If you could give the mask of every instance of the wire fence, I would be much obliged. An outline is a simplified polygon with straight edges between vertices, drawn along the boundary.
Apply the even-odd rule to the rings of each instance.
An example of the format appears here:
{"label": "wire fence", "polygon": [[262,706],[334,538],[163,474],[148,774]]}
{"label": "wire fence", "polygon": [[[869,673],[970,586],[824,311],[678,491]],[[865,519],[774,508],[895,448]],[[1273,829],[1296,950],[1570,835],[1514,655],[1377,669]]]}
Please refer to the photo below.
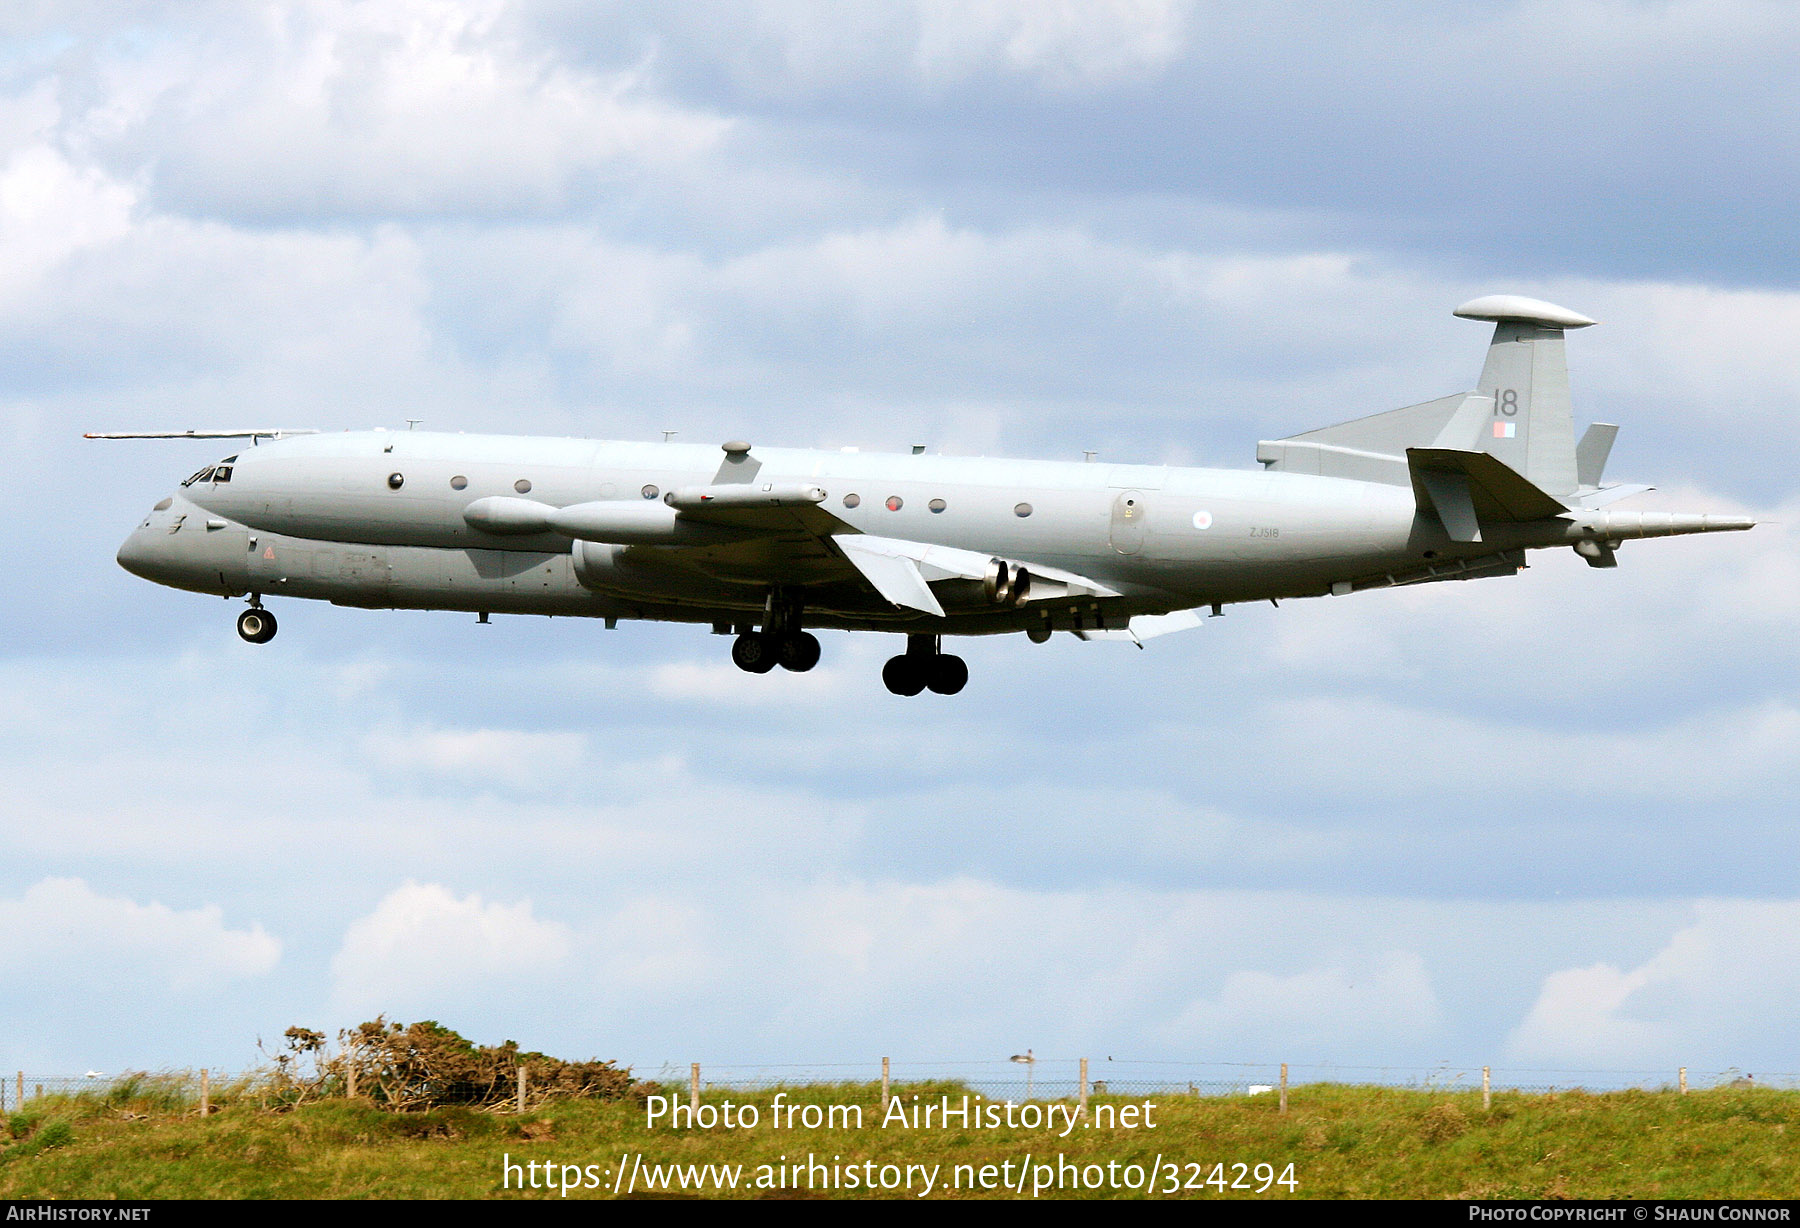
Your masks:
{"label": "wire fence", "polygon": [[[1740,1070],[1640,1069],[1583,1070],[1515,1067],[1366,1065],[1202,1062],[1191,1063],[1106,1057],[1086,1060],[1087,1089],[1095,1096],[1185,1095],[1203,1097],[1261,1095],[1308,1084],[1367,1085],[1441,1092],[1491,1091],[1542,1094],[1577,1090],[1593,1093],[1628,1090],[1673,1091],[1753,1086],[1800,1090],[1800,1072],[1748,1073]],[[1083,1059],[1030,1057],[1025,1059],[888,1063],[887,1074],[893,1086],[955,1084],[991,1099],[1050,1100],[1077,1098],[1082,1091]],[[700,1090],[753,1091],[801,1085],[872,1084],[882,1080],[881,1063],[700,1065]],[[654,1075],[639,1075],[660,1083],[688,1085],[692,1068],[666,1064]]]}
{"label": "wire fence", "polygon": [[[1490,1091],[1535,1094],[1580,1091],[1594,1094],[1627,1090],[1683,1092],[1731,1088],[1800,1089],[1800,1072],[1749,1073],[1736,1069],[1563,1069],[1512,1067],[1183,1062],[1105,1058],[1086,1059],[1086,1091],[1094,1097],[1257,1096],[1314,1085],[1352,1085],[1450,1093]],[[869,1088],[885,1085],[895,1095],[954,1088],[997,1101],[1074,1100],[1083,1094],[1083,1058],[1028,1058],[914,1062],[902,1060],[749,1065],[665,1064],[655,1071],[635,1070],[639,1079],[705,1095],[804,1087]],[[0,1114],[29,1107],[33,1101],[66,1098],[101,1100],[145,1097],[167,1103],[199,1105],[207,1094],[215,1099],[272,1085],[280,1076],[266,1067],[249,1071],[174,1070],[44,1076],[17,1070],[0,1082]]]}

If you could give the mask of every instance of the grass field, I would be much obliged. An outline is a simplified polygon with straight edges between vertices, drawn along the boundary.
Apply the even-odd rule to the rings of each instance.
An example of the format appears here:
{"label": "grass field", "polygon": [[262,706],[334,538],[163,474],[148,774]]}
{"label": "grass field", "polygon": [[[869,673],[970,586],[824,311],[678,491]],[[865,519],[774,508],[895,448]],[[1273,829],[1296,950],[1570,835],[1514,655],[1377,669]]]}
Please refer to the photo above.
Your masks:
{"label": "grass field", "polygon": [[[395,1114],[362,1101],[326,1100],[274,1111],[241,1088],[204,1120],[184,1086],[147,1078],[100,1095],[39,1099],[12,1115],[0,1135],[0,1198],[542,1198],[614,1196],[613,1186],[634,1182],[638,1195],[676,1193],[685,1173],[688,1196],[896,1197],[921,1195],[926,1172],[935,1172],[930,1197],[1019,1197],[1019,1189],[997,1188],[1002,1178],[1059,1197],[1470,1198],[1790,1198],[1800,1194],[1800,1093],[1751,1088],[1693,1092],[1499,1093],[1486,1113],[1479,1094],[1336,1085],[1297,1086],[1283,1115],[1274,1097],[1156,1097],[1148,1128],[1079,1124],[1063,1138],[1064,1109],[1056,1109],[1056,1128],[882,1128],[878,1087],[829,1086],[708,1094],[705,1104],[754,1107],[755,1128],[652,1129],[644,1105],[567,1100],[521,1115],[454,1108]],[[777,1103],[858,1106],[864,1124],[790,1128],[771,1125]],[[960,1104],[966,1088],[944,1084],[897,1089],[903,1104]],[[688,1164],[740,1166],[737,1190],[717,1188],[731,1169],[689,1173]],[[1094,1107],[1142,1105],[1143,1098],[1104,1097]],[[1159,1157],[1154,1194],[1142,1189]],[[827,1167],[814,1169],[807,1191],[806,1157]],[[508,1161],[514,1188],[501,1188]]]}

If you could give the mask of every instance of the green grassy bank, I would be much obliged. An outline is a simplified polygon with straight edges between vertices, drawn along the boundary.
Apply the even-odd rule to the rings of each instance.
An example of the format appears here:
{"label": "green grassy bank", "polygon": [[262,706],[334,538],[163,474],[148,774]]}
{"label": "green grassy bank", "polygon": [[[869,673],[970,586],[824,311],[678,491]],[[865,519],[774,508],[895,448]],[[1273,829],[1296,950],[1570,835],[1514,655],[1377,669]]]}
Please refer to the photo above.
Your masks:
{"label": "green grassy bank", "polygon": [[[917,1197],[927,1171],[936,1171],[931,1197],[1017,1197],[1000,1180],[1043,1185],[1042,1196],[1340,1198],[1767,1198],[1800,1196],[1800,1093],[1751,1088],[1693,1092],[1498,1094],[1484,1113],[1480,1095],[1333,1085],[1298,1086],[1284,1115],[1273,1096],[1210,1098],[1152,1096],[1151,1126],[1067,1124],[1060,1106],[1053,1128],[882,1127],[878,1087],[842,1086],[785,1089],[778,1103],[844,1106],[835,1125],[773,1125],[778,1091],[708,1094],[707,1105],[753,1106],[759,1123],[751,1128],[673,1129],[648,1125],[642,1103],[564,1100],[518,1115],[449,1108],[398,1114],[361,1101],[321,1100],[285,1109],[264,1108],[250,1089],[228,1089],[205,1120],[186,1090],[148,1080],[100,1095],[41,1099],[14,1113],[0,1132],[0,1198],[457,1198],[536,1197],[603,1197],[634,1181],[638,1195],[679,1192],[679,1164],[741,1165],[736,1191],[719,1191],[719,1169],[690,1178],[689,1195],[868,1197],[867,1183],[896,1185],[878,1196],[908,1196],[895,1175],[910,1176]],[[964,1088],[938,1085],[900,1089],[903,1104],[961,1104]],[[1144,1098],[1104,1097],[1094,1105],[1142,1105]],[[861,1128],[843,1122],[851,1105],[862,1110]],[[1154,1194],[1142,1189],[1159,1156]],[[510,1160],[514,1189],[501,1187]],[[1288,1175],[1294,1188],[1266,1180]]]}

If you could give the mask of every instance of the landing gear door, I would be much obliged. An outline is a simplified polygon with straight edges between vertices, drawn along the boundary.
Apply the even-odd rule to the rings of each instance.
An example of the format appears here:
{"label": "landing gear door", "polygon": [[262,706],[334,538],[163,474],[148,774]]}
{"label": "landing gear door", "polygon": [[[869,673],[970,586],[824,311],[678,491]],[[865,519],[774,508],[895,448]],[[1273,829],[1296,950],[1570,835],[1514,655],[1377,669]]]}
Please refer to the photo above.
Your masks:
{"label": "landing gear door", "polygon": [[339,582],[348,592],[345,600],[346,604],[379,604],[386,598],[391,580],[391,571],[386,550],[351,546],[344,549],[339,570]]}

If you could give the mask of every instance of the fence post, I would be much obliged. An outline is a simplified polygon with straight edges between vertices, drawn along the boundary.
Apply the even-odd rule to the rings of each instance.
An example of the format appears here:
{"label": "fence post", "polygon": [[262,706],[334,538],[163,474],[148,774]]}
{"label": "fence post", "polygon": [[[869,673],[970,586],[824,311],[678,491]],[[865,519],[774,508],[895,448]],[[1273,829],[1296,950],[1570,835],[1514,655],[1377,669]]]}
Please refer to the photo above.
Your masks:
{"label": "fence post", "polygon": [[520,1115],[526,1112],[527,1091],[527,1074],[525,1066],[521,1065],[517,1068],[517,1111]]}
{"label": "fence post", "polygon": [[1282,1062],[1280,1069],[1279,1100],[1279,1112],[1285,1114],[1288,1110],[1288,1063]]}
{"label": "fence post", "polygon": [[352,1054],[346,1054],[345,1058],[347,1074],[346,1078],[347,1098],[354,1099],[357,1095],[357,1065]]}
{"label": "fence post", "polygon": [[690,1111],[696,1114],[699,1106],[700,1084],[700,1065],[697,1061],[691,1064],[690,1089]]}
{"label": "fence post", "polygon": [[1684,1095],[1688,1093],[1687,1071],[1687,1067],[1680,1067],[1678,1073],[1680,1094]]}
{"label": "fence post", "polygon": [[884,1116],[888,1108],[890,1099],[890,1059],[886,1055],[882,1059],[881,1108]]}
{"label": "fence post", "polygon": [[1482,1078],[1483,1100],[1484,1112],[1491,1111],[1490,1067],[1484,1066]]}
{"label": "fence post", "polygon": [[210,1103],[210,1092],[209,1071],[206,1067],[201,1069],[201,1092],[200,1115],[204,1118],[210,1115],[211,1108]]}
{"label": "fence post", "polygon": [[1088,1107],[1089,1095],[1089,1080],[1088,1059],[1084,1056],[1080,1061],[1080,1086],[1079,1103],[1082,1114],[1085,1116]]}

